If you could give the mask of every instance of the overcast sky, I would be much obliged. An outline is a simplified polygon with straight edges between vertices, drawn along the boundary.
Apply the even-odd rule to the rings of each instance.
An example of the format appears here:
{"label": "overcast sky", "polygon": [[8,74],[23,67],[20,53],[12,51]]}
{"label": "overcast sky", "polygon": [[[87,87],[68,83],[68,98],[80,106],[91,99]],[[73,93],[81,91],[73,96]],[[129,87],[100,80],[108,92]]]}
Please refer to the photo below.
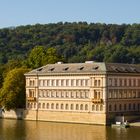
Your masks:
{"label": "overcast sky", "polygon": [[127,24],[140,23],[140,0],[1,0],[0,3],[0,28],[7,27],[23,25],[41,23],[39,24],[55,23],[63,21],[61,22],[74,22],[85,21],[89,23],[91,22],[94,23],[111,23],[120,24],[125,23]]}

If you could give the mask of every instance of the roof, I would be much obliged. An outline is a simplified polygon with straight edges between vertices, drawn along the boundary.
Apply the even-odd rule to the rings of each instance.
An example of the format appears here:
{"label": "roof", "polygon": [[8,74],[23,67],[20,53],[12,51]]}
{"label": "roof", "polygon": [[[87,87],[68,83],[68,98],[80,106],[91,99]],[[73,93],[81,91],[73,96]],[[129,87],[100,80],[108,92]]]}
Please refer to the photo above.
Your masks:
{"label": "roof", "polygon": [[101,62],[102,63],[94,62],[89,61],[91,62],[79,63],[61,63],[59,62],[55,64],[49,64],[45,66],[35,69],[25,74],[26,75],[45,75],[60,74],[72,74],[77,73],[75,74],[80,74],[85,73],[83,74],[100,73],[132,73],[140,73],[140,65],[128,64],[111,63],[107,63]]}

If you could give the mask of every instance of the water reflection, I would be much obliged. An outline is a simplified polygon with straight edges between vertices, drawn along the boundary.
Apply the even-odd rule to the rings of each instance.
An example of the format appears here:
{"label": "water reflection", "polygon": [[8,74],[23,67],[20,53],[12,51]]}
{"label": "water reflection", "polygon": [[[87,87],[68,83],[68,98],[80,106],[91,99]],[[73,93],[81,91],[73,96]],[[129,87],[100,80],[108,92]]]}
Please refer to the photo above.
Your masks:
{"label": "water reflection", "polygon": [[4,120],[0,120],[0,140],[139,140],[139,135],[140,129],[139,127],[135,128],[131,128],[127,129],[123,128],[114,128],[102,126],[90,125],[75,124],[57,123],[42,122],[28,121]]}
{"label": "water reflection", "polygon": [[[38,124],[38,121],[34,127],[34,123],[30,122],[31,123],[26,123],[28,129],[26,129],[28,134],[28,131],[30,131],[29,128],[33,130],[35,130],[36,134],[32,135],[27,135],[26,139],[31,139],[31,137],[36,140],[36,139],[47,140],[95,140],[93,139],[100,140],[105,140],[106,134],[105,135],[106,129],[106,128],[102,126],[83,125],[79,124],[73,124],[57,123],[39,122]],[[36,130],[33,128],[37,128]]]}

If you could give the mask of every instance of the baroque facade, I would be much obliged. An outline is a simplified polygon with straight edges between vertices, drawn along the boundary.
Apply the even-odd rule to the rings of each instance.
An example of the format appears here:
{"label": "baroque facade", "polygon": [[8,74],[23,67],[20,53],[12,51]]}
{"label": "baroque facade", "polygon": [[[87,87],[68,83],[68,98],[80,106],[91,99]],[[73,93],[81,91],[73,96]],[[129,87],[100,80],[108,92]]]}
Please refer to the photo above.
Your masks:
{"label": "baroque facade", "polygon": [[94,124],[101,124],[105,125],[115,120],[115,116],[122,116],[131,117],[140,115],[140,66],[131,64],[99,63],[88,61],[84,63],[79,63],[63,64],[61,61],[56,64],[50,64],[34,70],[30,72],[25,74],[26,78],[26,114],[25,119],[34,120],[52,121],[61,122],[83,123]]}

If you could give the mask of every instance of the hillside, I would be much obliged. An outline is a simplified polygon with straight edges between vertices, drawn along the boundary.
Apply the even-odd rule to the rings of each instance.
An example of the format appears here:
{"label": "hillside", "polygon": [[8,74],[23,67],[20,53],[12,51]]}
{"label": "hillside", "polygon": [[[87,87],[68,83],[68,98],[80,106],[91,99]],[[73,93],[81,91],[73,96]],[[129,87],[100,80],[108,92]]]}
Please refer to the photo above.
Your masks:
{"label": "hillside", "polygon": [[56,48],[58,53],[64,56],[66,62],[83,62],[86,60],[103,61],[108,62],[131,63],[140,63],[140,24],[127,25],[123,24],[124,25],[108,24],[109,25],[99,23],[95,24],[94,23],[88,24],[86,22],[72,23],[63,23],[59,22],[61,23],[40,25],[40,24],[33,25],[21,26],[13,28],[8,28],[0,29],[0,64],[5,64],[9,60],[17,58],[22,60],[26,59],[30,50],[36,46],[44,46],[47,48],[52,47]]}

